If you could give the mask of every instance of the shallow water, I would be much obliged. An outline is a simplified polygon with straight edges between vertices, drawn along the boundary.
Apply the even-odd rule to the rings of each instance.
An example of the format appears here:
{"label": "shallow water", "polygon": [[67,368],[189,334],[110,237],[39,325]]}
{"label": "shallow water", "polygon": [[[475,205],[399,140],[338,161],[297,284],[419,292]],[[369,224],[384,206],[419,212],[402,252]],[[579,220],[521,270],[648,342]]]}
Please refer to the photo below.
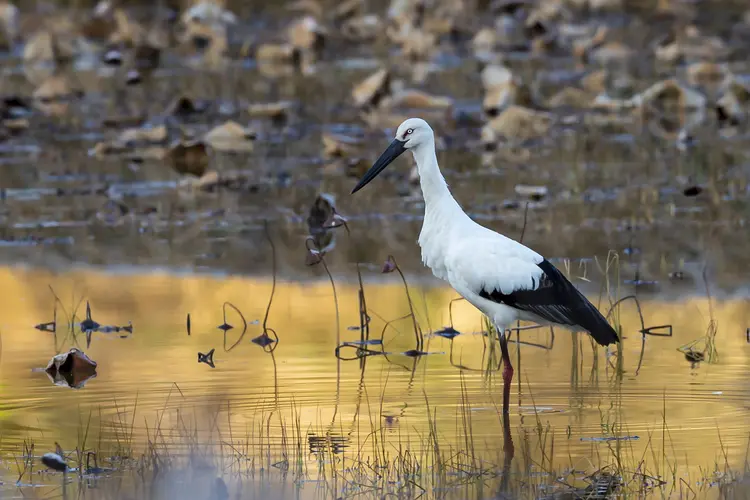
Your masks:
{"label": "shallow water", "polygon": [[[338,361],[333,353],[338,341],[359,340],[359,332],[348,328],[359,323],[356,284],[339,276],[336,289],[340,315],[339,332],[331,285],[326,281],[278,282],[268,321],[280,340],[272,355],[250,341],[261,332],[261,325],[251,323],[237,347],[227,353],[221,329],[223,302],[235,303],[249,323],[262,321],[271,288],[271,278],[232,278],[159,272],[140,274],[80,270],[62,273],[4,267],[0,271],[2,351],[0,361],[0,432],[6,492],[16,491],[13,456],[19,456],[24,440],[34,440],[36,454],[53,449],[56,441],[67,451],[83,447],[82,436],[89,427],[86,448],[100,450],[101,459],[114,453],[132,427],[133,447],[142,449],[149,440],[171,444],[174,455],[188,452],[179,432],[180,418],[194,418],[196,443],[235,442],[263,452],[268,466],[283,459],[291,434],[297,431],[308,444],[301,456],[315,480],[316,446],[329,446],[343,457],[371,453],[371,428],[380,429],[389,452],[405,448],[417,455],[429,453],[431,427],[436,429],[443,446],[457,450],[468,449],[487,463],[502,463],[504,444],[500,413],[502,394],[496,356],[491,363],[481,329],[480,314],[461,301],[453,306],[454,327],[462,333],[452,341],[428,335],[424,346],[432,354],[418,359],[396,354],[415,347],[409,321],[400,321],[384,335],[384,349],[390,356],[370,356],[362,366],[359,361]],[[703,297],[666,300],[655,297],[640,302],[646,326],[672,325],[672,338],[648,337],[640,371],[635,375],[641,348],[640,320],[632,304],[618,309],[625,334],[621,373],[599,347],[594,355],[588,339],[557,329],[552,350],[525,345],[510,345],[517,372],[511,396],[511,432],[516,450],[513,469],[532,476],[540,461],[584,471],[620,460],[636,463],[643,459],[650,474],[667,476],[672,463],[680,477],[695,486],[712,480],[715,470],[743,470],[748,439],[746,423],[750,393],[744,380],[750,364],[750,352],[744,330],[750,321],[746,298],[713,301],[713,316],[718,324],[715,361],[691,365],[677,348],[704,335],[710,319],[709,302]],[[69,312],[82,295],[90,302],[92,318],[103,324],[133,324],[133,335],[94,333],[87,349],[85,335],[78,332],[76,342],[98,364],[97,375],[78,390],[56,386],[35,367],[44,367],[53,355],[75,344],[65,333],[60,307],[58,336],[33,329],[34,324],[52,320],[53,298],[47,286],[51,285]],[[379,338],[386,321],[409,313],[402,285],[390,275],[365,275],[366,301],[372,317],[371,337]],[[418,319],[425,331],[447,325],[452,290],[413,280],[411,291]],[[228,311],[227,345],[239,340],[241,318]],[[522,332],[521,340],[549,345],[549,330]],[[215,369],[197,362],[197,354],[215,348]],[[548,432],[544,460],[539,443],[538,424]],[[186,333],[186,314],[191,313],[191,336]],[[35,477],[42,484],[51,478]],[[164,436],[154,438],[158,427]]]}

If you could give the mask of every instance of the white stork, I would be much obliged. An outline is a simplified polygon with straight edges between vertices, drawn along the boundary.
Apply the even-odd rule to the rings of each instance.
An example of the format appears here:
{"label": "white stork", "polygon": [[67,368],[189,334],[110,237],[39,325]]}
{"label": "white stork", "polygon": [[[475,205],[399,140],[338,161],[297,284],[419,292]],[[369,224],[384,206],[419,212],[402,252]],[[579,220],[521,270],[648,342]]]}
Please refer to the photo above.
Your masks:
{"label": "white stork", "polygon": [[421,248],[423,263],[430,268],[435,276],[448,282],[460,295],[486,315],[494,324],[499,334],[503,360],[504,410],[507,414],[508,398],[513,372],[508,353],[505,331],[517,320],[532,321],[542,325],[560,325],[571,329],[588,331],[599,344],[608,345],[619,341],[617,334],[602,315],[570,282],[563,274],[541,255],[514,240],[490,230],[473,221],[461,208],[451,194],[438,165],[433,131],[427,122],[418,118],[409,118],[400,125],[393,141],[352,190],[352,195],[370,182],[397,157],[407,150],[412,152],[417,165],[422,193],[425,201],[425,214],[418,242]]}

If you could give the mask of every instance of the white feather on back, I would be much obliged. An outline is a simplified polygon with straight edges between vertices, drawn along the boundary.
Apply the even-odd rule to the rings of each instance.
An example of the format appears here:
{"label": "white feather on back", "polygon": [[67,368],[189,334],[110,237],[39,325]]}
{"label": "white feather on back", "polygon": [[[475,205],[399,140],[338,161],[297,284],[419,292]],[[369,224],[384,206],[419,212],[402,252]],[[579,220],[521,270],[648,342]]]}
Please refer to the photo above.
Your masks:
{"label": "white feather on back", "polygon": [[476,224],[474,230],[465,233],[460,241],[455,242],[446,253],[445,267],[447,268],[448,280],[451,284],[462,285],[478,294],[482,290],[489,292],[496,290],[504,294],[509,294],[517,290],[532,290],[538,288],[543,271],[536,265],[543,261],[543,257],[527,247],[517,242]]}

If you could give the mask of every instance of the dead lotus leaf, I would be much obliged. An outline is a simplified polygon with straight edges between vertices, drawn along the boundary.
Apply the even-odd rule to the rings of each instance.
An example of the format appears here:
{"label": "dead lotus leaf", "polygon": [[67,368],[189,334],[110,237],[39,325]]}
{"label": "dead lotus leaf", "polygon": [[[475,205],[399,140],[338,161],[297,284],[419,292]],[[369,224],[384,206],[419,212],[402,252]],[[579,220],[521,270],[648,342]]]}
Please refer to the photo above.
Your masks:
{"label": "dead lotus leaf", "polygon": [[514,141],[522,141],[539,137],[545,135],[549,130],[552,124],[552,117],[549,113],[545,113],[521,106],[511,105],[499,115],[488,122],[482,129],[482,138],[484,143],[493,142],[502,137]]}
{"label": "dead lotus leaf", "polygon": [[136,68],[140,70],[152,70],[158,67],[160,63],[162,50],[161,48],[150,43],[146,43],[136,46],[133,55]]}
{"label": "dead lotus leaf", "polygon": [[278,102],[264,103],[253,103],[248,105],[247,110],[249,116],[256,118],[270,118],[275,121],[284,121],[288,119],[292,112],[294,107],[294,102],[290,101],[276,101]]}
{"label": "dead lotus leaf", "polygon": [[286,9],[289,11],[306,13],[311,15],[318,19],[322,18],[324,14],[323,7],[320,2],[313,0],[296,0],[286,5]]}
{"label": "dead lotus leaf", "polygon": [[104,12],[95,12],[82,23],[81,28],[81,34],[88,40],[93,40],[99,42],[104,42],[110,39],[113,35],[117,28],[117,24],[111,12],[108,11]]}
{"label": "dead lotus leaf", "polygon": [[589,52],[588,56],[588,60],[593,63],[603,66],[612,66],[624,64],[632,60],[636,54],[634,50],[623,43],[618,41],[611,41],[598,46]]}
{"label": "dead lotus leaf", "polygon": [[533,102],[530,89],[524,85],[512,80],[505,85],[499,85],[488,89],[483,100],[483,109],[488,116],[496,116],[504,109],[511,105],[527,106],[531,106]]}
{"label": "dead lotus leaf", "polygon": [[726,79],[730,76],[728,65],[721,63],[703,62],[699,62],[688,65],[686,72],[686,78],[688,83],[693,86],[698,87],[711,94],[715,95]]}
{"label": "dead lotus leaf", "polygon": [[536,23],[555,24],[572,21],[574,16],[566,4],[559,1],[538,2],[530,12],[526,19],[526,25],[528,26]]}
{"label": "dead lotus leaf", "polygon": [[0,41],[0,46],[5,49],[11,49],[18,40],[20,31],[19,16],[19,11],[17,7],[8,1],[2,1],[0,4],[0,35],[2,35],[2,39]]}
{"label": "dead lotus leaf", "polygon": [[520,196],[528,198],[537,201],[542,199],[548,195],[549,191],[548,187],[543,185],[531,185],[517,184],[514,189],[516,193]]}
{"label": "dead lotus leaf", "polygon": [[420,90],[412,89],[404,89],[396,92],[382,102],[384,107],[400,107],[418,109],[445,109],[449,108],[453,105],[453,101],[450,97],[444,96],[435,96]]}
{"label": "dead lotus leaf", "polygon": [[547,104],[550,108],[565,108],[584,109],[590,107],[593,100],[593,96],[583,90],[573,87],[566,87],[558,92],[548,99]]}
{"label": "dead lotus leaf", "polygon": [[208,108],[208,104],[205,102],[198,101],[186,95],[180,95],[173,100],[167,107],[165,113],[170,115],[184,118],[187,117],[203,113]]}
{"label": "dead lotus leaf", "polygon": [[95,143],[94,147],[88,150],[88,155],[98,159],[102,159],[110,155],[117,154],[121,153],[125,151],[125,147],[109,142],[102,142]]}
{"label": "dead lotus leaf", "polygon": [[197,140],[180,140],[173,145],[169,151],[168,158],[174,170],[181,174],[189,174],[198,177],[204,175],[208,167],[209,161],[206,145],[203,141]]}
{"label": "dead lotus leaf", "polygon": [[44,81],[33,93],[34,102],[37,108],[45,115],[58,117],[66,114],[68,110],[69,102],[73,95],[72,87],[68,78],[64,75],[53,75]]}
{"label": "dead lotus leaf", "polygon": [[594,11],[621,11],[624,6],[624,0],[568,0],[568,4],[578,9],[586,9]]}
{"label": "dead lotus leaf", "polygon": [[142,43],[146,40],[147,32],[145,28],[131,19],[123,9],[117,7],[112,14],[115,24],[115,29],[109,38],[109,43],[116,45],[121,45],[127,47],[133,47]]}
{"label": "dead lotus leaf", "polygon": [[699,124],[705,119],[707,99],[699,92],[684,86],[675,80],[669,79],[655,84],[648,89],[632,98],[631,102],[638,108],[638,115],[642,121],[646,125],[658,136],[671,140],[675,139],[683,129],[690,129]]}
{"label": "dead lotus leaf", "polygon": [[389,71],[385,67],[372,74],[356,85],[352,91],[352,95],[355,105],[360,108],[372,106],[377,106],[382,98],[390,93],[391,76]]}
{"label": "dead lotus leaf", "polygon": [[204,57],[213,56],[217,57],[226,53],[228,46],[228,34],[224,25],[216,25],[206,24],[196,21],[191,21],[186,24],[185,30],[180,38],[181,46],[182,50],[192,55],[197,54],[203,54]]}
{"label": "dead lotus leaf", "polygon": [[[456,25],[455,17],[450,15],[442,14],[435,16],[431,16],[424,19],[422,27],[424,31],[434,37],[438,38],[452,33]],[[441,5],[450,5],[446,3]]]}
{"label": "dead lotus leaf", "polygon": [[82,351],[76,348],[71,348],[68,352],[62,353],[53,357],[48,364],[45,371],[52,382],[58,386],[64,386],[76,389],[82,388],[89,379],[96,377],[96,371],[97,363],[92,360]]}
{"label": "dead lotus leaf", "polygon": [[750,83],[732,76],[724,85],[716,105],[717,114],[720,122],[725,122],[729,121],[733,124],[744,122],[747,117],[750,100]]}
{"label": "dead lotus leaf", "polygon": [[719,36],[704,36],[696,26],[687,26],[684,30],[666,37],[657,43],[654,49],[654,53],[657,61],[667,64],[676,64],[684,60],[688,62],[709,61],[715,61],[726,58],[730,50]]}
{"label": "dead lotus leaf", "polygon": [[221,177],[219,173],[213,170],[209,170],[203,174],[199,179],[195,179],[191,185],[195,188],[206,191],[210,191],[217,187],[221,181]]}
{"label": "dead lotus leaf", "polygon": [[13,134],[17,134],[24,131],[29,128],[30,123],[28,119],[24,118],[16,118],[12,119],[6,119],[2,121],[2,126],[7,130]]}
{"label": "dead lotus leaf", "polygon": [[513,80],[513,74],[507,67],[500,65],[492,64],[485,67],[482,71],[480,76],[481,78],[482,84],[485,90],[489,90],[494,88],[508,86]]}
{"label": "dead lotus leaf", "polygon": [[46,61],[54,61],[54,56],[53,39],[51,34],[47,31],[38,31],[30,37],[27,40],[24,47],[22,58],[25,64]]}
{"label": "dead lotus leaf", "polygon": [[706,104],[706,99],[704,95],[697,91],[680,84],[676,79],[668,79],[656,83],[631,99],[632,103],[637,106],[649,105],[656,106],[663,109],[689,109],[696,110],[705,108]]}
{"label": "dead lotus leaf", "polygon": [[348,41],[365,42],[370,42],[375,40],[382,29],[382,23],[377,15],[371,14],[355,17],[347,20],[341,27],[341,33]]}
{"label": "dead lotus leaf", "polygon": [[348,157],[358,153],[361,145],[361,141],[344,135],[324,133],[322,136],[323,148],[323,155],[328,158],[343,157]]}
{"label": "dead lotus leaf", "polygon": [[237,19],[236,15],[225,7],[226,1],[214,0],[204,0],[202,1],[192,1],[192,6],[183,13],[181,20],[184,23],[195,22],[215,26],[224,26],[237,23]]}
{"label": "dead lotus leaf", "polygon": [[602,94],[606,89],[608,74],[605,70],[597,70],[587,74],[581,79],[580,84],[584,90],[593,94]]}
{"label": "dead lotus leaf", "polygon": [[167,141],[168,133],[166,125],[160,125],[152,127],[132,128],[124,130],[117,138],[115,142],[128,146],[132,146],[141,143],[158,144]]}
{"label": "dead lotus leaf", "polygon": [[291,23],[287,30],[287,38],[289,42],[294,48],[305,51],[316,51],[322,49],[327,32],[318,22],[313,16],[306,16]]}
{"label": "dead lotus leaf", "polygon": [[332,15],[333,21],[337,23],[341,23],[364,14],[365,6],[364,0],[345,0],[337,3],[339,4],[333,8]]}
{"label": "dead lotus leaf", "polygon": [[255,56],[259,63],[289,63],[294,61],[299,58],[298,50],[292,45],[288,43],[265,43],[258,46],[256,50]]}
{"label": "dead lotus leaf", "polygon": [[214,128],[204,136],[204,141],[217,151],[232,151],[236,152],[243,151],[252,151],[253,147],[253,141],[257,135],[253,131],[233,121],[227,121],[227,122]]}
{"label": "dead lotus leaf", "polygon": [[471,42],[473,51],[475,56],[482,60],[486,60],[491,59],[494,55],[497,43],[495,30],[488,28],[483,28],[476,33]]}
{"label": "dead lotus leaf", "polygon": [[413,29],[409,35],[401,42],[402,55],[412,61],[419,60],[428,60],[436,48],[437,41],[437,37],[433,34],[423,30]]}

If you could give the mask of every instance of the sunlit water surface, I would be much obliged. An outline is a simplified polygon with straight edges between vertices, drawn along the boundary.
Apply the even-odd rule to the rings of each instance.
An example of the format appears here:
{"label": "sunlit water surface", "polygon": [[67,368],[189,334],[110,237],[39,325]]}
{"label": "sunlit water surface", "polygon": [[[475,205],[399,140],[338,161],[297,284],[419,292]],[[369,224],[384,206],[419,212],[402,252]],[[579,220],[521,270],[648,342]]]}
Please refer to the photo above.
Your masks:
{"label": "sunlit water surface", "polygon": [[[173,454],[186,449],[178,430],[186,418],[196,426],[195,443],[242,442],[249,455],[261,450],[268,467],[283,459],[294,433],[307,443],[302,453],[312,477],[318,469],[316,451],[321,441],[337,454],[370,456],[373,445],[372,429],[380,429],[388,453],[406,449],[418,454],[426,452],[432,427],[446,447],[472,452],[489,463],[502,463],[504,444],[500,412],[502,393],[496,355],[481,334],[481,315],[462,301],[453,305],[454,327],[463,333],[453,340],[425,336],[427,355],[417,359],[397,354],[415,347],[410,321],[402,319],[384,332],[384,349],[390,355],[369,356],[365,362],[336,360],[336,341],[359,340],[356,280],[338,279],[336,289],[340,320],[339,330],[330,282],[278,282],[267,324],[281,339],[272,354],[250,341],[259,334],[272,284],[271,278],[226,278],[162,273],[116,274],[85,270],[61,274],[15,268],[0,269],[0,336],[0,427],[3,491],[14,492],[23,441],[34,442],[36,455],[53,449],[56,441],[68,452],[81,445],[88,426],[85,447],[114,455],[132,427],[134,452],[143,453],[149,441],[171,445]],[[677,301],[642,300],[645,326],[672,325],[673,337],[647,337],[640,372],[636,373],[641,348],[640,321],[633,305],[624,305],[619,311],[626,338],[622,346],[622,374],[616,372],[617,359],[598,347],[595,354],[588,338],[557,329],[552,349],[510,346],[517,370],[509,406],[517,469],[529,474],[528,464],[538,463],[544,446],[545,460],[558,470],[613,463],[615,447],[634,464],[647,460],[650,473],[668,475],[670,464],[678,465],[681,477],[695,486],[718,470],[743,470],[748,434],[748,387],[747,300],[734,299],[711,304],[718,327],[716,362],[691,365],[677,348],[706,334],[711,312],[705,297]],[[54,385],[45,373],[33,370],[45,366],[52,356],[76,344],[65,331],[63,306],[58,306],[58,336],[33,329],[35,324],[52,320],[54,300],[48,286],[52,286],[69,313],[83,296],[90,301],[93,319],[102,324],[133,324],[133,335],[93,333],[89,348],[82,333],[74,341],[98,364],[97,375],[78,390]],[[371,337],[380,338],[386,321],[408,314],[408,300],[395,275],[365,277],[366,301],[372,317]],[[411,291],[418,320],[425,332],[448,325],[452,289],[412,284]],[[223,323],[222,303],[236,304],[250,325],[241,340],[242,319],[229,308],[226,321],[234,326],[225,339],[217,326]],[[550,345],[549,329],[521,333],[523,341]],[[197,361],[197,354],[214,348],[215,369]],[[538,424],[546,430],[547,442],[540,447]],[[186,332],[186,314],[191,315],[191,335]],[[77,310],[84,315],[85,301]]]}

